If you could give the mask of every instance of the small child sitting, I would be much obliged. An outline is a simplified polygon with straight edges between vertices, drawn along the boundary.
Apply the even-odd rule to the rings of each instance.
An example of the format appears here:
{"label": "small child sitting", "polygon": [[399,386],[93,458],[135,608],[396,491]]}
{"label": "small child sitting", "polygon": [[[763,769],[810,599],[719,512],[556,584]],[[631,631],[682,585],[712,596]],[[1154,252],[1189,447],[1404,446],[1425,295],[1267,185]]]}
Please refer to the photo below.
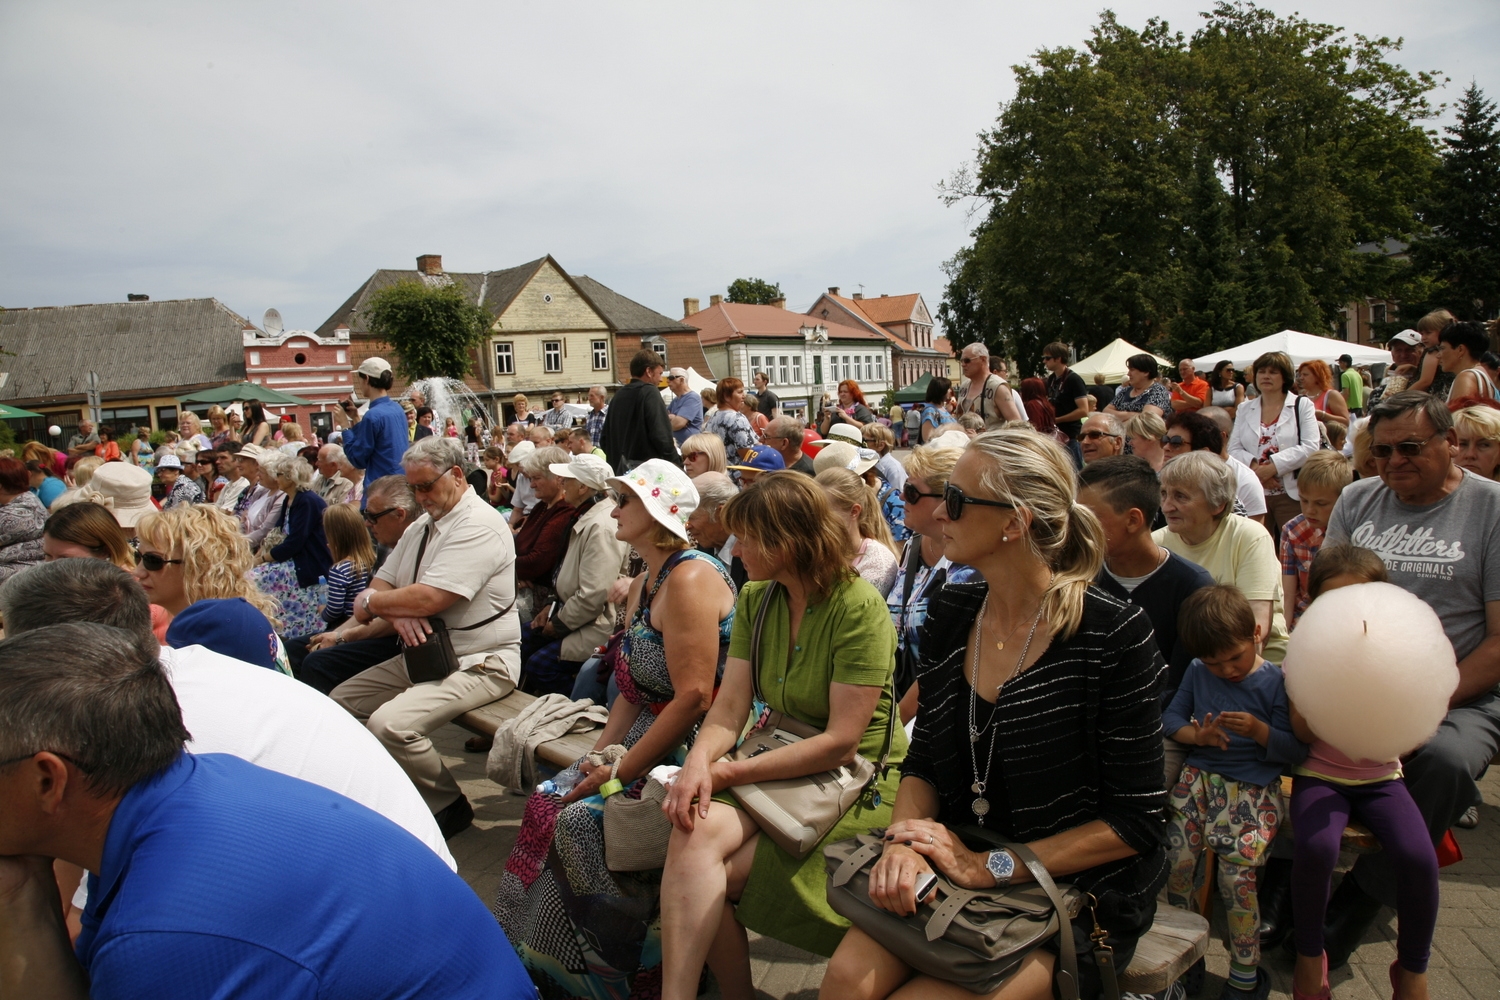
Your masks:
{"label": "small child sitting", "polygon": [[1308,570],[1321,545],[1334,506],[1342,492],[1352,481],[1353,473],[1348,460],[1337,451],[1316,451],[1296,475],[1302,513],[1286,522],[1280,535],[1279,552],[1282,564],[1284,603],[1289,621],[1287,626],[1292,629],[1308,604]]}
{"label": "small child sitting", "polygon": [[[1375,834],[1397,873],[1398,957],[1388,970],[1395,997],[1427,997],[1426,973],[1439,903],[1438,864],[1430,833],[1402,778],[1400,761],[1355,761],[1318,738],[1293,704],[1289,708],[1295,733],[1312,746],[1305,760],[1296,768],[1290,809],[1296,832],[1292,890],[1296,960],[1293,995],[1304,1000],[1328,1000],[1327,959],[1324,948],[1324,925],[1332,873],[1337,862],[1343,832],[1351,817],[1361,820]],[[1309,579],[1312,598],[1340,587],[1388,580],[1384,562],[1370,550],[1342,544],[1323,549],[1314,561]]]}
{"label": "small child sitting", "polygon": [[1257,872],[1279,827],[1283,809],[1280,776],[1284,765],[1299,762],[1308,751],[1293,735],[1281,670],[1260,656],[1262,632],[1250,603],[1236,587],[1219,585],[1199,589],[1182,604],[1178,621],[1179,638],[1195,656],[1163,718],[1164,731],[1173,739],[1192,746],[1178,781],[1170,792],[1168,901],[1177,908],[1189,909],[1198,861],[1205,848],[1211,849],[1222,863],[1217,877],[1226,901],[1231,957],[1228,996],[1265,999],[1271,978],[1260,966]]}

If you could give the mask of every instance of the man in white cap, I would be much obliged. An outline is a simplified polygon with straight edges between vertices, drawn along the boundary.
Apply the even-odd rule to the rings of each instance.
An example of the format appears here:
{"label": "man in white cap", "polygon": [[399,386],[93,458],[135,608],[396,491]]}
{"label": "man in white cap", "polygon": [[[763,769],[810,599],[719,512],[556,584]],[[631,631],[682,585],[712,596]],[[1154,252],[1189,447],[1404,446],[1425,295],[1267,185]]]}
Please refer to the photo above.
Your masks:
{"label": "man in white cap", "polygon": [[351,424],[342,436],[342,447],[349,462],[355,468],[364,470],[366,480],[371,482],[384,476],[403,474],[401,458],[410,443],[405,412],[389,395],[394,378],[390,364],[381,357],[369,357],[361,363],[355,374],[363,386],[363,394],[371,400],[362,417],[352,399],[346,399],[342,405],[344,413]]}
{"label": "man in white cap", "polygon": [[675,366],[668,372],[668,386],[674,397],[668,408],[669,420],[675,441],[679,449],[687,438],[702,431],[703,409],[701,396],[690,389],[686,370]]}
{"label": "man in white cap", "polygon": [[550,464],[547,469],[562,481],[562,500],[576,510],[565,553],[555,579],[556,601],[539,609],[529,628],[534,651],[525,663],[523,686],[533,694],[571,693],[579,668],[598,646],[606,644],[613,630],[614,617],[608,601],[608,589],[620,575],[629,554],[629,546],[616,537],[616,525],[611,516],[616,506],[605,491],[613,470],[606,461],[591,454],[574,455],[569,463]]}
{"label": "man in white cap", "polygon": [[[1420,368],[1422,356],[1422,337],[1417,331],[1408,329],[1393,335],[1386,345],[1392,356],[1391,364],[1387,366],[1381,384],[1373,390],[1367,402],[1367,409],[1373,409],[1383,396],[1404,390],[1417,376],[1401,370],[1409,366]],[[1351,445],[1354,436],[1351,432],[1349,439]]]}

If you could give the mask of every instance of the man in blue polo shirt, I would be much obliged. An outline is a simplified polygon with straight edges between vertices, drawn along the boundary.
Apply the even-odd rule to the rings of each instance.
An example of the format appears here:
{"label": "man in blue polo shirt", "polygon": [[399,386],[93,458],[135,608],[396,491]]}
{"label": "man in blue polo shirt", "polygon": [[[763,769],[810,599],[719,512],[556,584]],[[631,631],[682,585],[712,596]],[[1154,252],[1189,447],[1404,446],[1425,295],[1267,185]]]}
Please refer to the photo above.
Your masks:
{"label": "man in blue polo shirt", "polygon": [[[495,921],[472,891],[418,840],[385,818],[335,793],[224,754],[188,755],[180,712],[160,663],[127,632],[92,623],[37,628],[0,644],[0,996],[79,998],[349,998],[534,998],[536,991]],[[49,858],[66,860],[95,872],[74,958],[69,947]]]}
{"label": "man in blue polo shirt", "polygon": [[364,393],[371,401],[362,417],[352,400],[344,400],[343,409],[352,426],[343,431],[342,444],[345,454],[352,467],[364,470],[366,483],[385,476],[402,474],[401,457],[410,445],[406,415],[400,405],[388,395],[394,378],[390,364],[380,357],[371,357],[364,360],[355,373],[364,385]]}

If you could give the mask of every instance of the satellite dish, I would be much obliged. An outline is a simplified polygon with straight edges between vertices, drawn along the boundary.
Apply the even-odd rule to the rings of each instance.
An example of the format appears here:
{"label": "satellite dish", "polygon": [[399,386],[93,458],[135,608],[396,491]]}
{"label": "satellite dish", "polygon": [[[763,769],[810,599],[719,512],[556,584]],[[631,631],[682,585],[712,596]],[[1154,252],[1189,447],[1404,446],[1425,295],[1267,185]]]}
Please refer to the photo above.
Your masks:
{"label": "satellite dish", "polygon": [[271,308],[266,310],[263,319],[263,329],[266,335],[272,337],[279,336],[283,331],[284,327],[281,315],[277,309]]}

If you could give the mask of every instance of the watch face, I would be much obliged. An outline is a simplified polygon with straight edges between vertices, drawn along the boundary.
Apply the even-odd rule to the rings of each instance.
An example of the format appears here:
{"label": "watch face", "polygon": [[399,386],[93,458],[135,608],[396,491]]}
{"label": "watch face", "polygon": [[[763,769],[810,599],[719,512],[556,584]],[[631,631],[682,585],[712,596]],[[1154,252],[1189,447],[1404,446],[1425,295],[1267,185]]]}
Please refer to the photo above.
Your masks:
{"label": "watch face", "polygon": [[1015,863],[1008,851],[998,850],[990,853],[986,866],[992,875],[996,878],[997,882],[1007,880],[1013,875]]}

